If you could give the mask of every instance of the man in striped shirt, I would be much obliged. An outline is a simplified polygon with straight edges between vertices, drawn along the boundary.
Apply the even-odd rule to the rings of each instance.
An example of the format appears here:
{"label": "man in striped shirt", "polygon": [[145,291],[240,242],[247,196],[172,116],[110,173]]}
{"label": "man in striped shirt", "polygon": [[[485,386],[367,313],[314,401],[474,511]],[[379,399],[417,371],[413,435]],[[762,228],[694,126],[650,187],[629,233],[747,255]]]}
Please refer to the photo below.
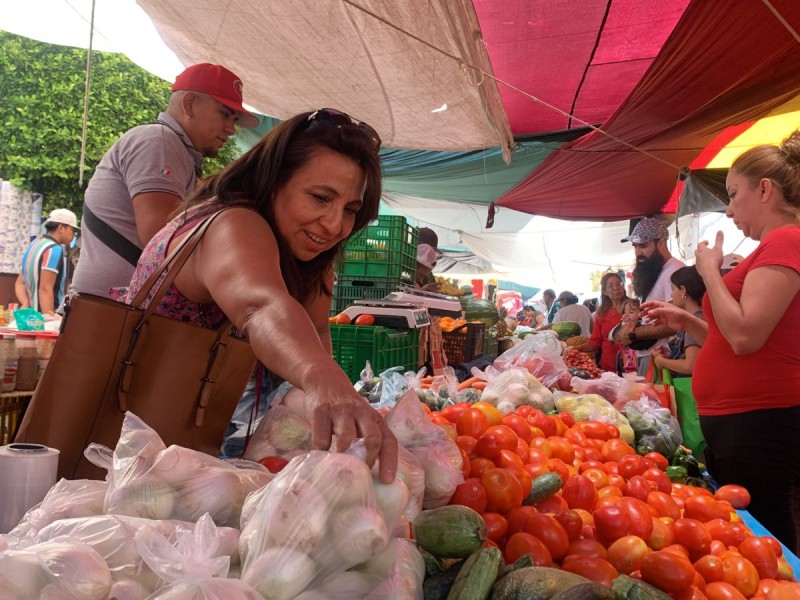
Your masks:
{"label": "man in striped shirt", "polygon": [[53,313],[64,299],[67,264],[64,245],[70,244],[78,231],[76,214],[67,209],[55,209],[44,223],[45,233],[33,241],[23,255],[21,272],[15,283],[15,292],[21,307],[30,307],[44,314]]}

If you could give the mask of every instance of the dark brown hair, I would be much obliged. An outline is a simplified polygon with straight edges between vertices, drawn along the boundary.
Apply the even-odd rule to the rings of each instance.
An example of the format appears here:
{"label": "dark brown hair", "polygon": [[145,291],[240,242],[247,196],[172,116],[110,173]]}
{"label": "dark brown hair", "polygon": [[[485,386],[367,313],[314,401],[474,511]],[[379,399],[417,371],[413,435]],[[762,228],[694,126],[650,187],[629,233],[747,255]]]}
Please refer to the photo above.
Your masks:
{"label": "dark brown hair", "polygon": [[[248,151],[217,174],[202,180],[194,191],[179,208],[179,212],[210,201],[210,205],[227,205],[231,204],[252,205],[266,220],[276,237],[279,250],[281,272],[289,292],[300,303],[320,293],[331,294],[325,283],[325,277],[333,265],[347,239],[361,230],[377,217],[381,192],[381,171],[380,160],[373,141],[358,127],[339,127],[315,119],[309,121],[310,112],[304,112],[291,118],[275,127]],[[299,261],[292,254],[285,240],[281,238],[275,220],[275,211],[281,209],[274,204],[276,194],[298,170],[308,162],[318,148],[327,148],[350,158],[364,170],[366,182],[362,205],[356,215],[353,230],[348,238],[309,261]]]}
{"label": "dark brown hair", "polygon": [[623,286],[623,292],[624,290],[624,281],[617,272],[610,271],[604,274],[601,279],[600,284],[601,301],[596,311],[596,313],[599,318],[603,318],[605,314],[613,305],[611,298],[606,292],[605,290],[608,283],[609,279],[613,277],[618,279]]}

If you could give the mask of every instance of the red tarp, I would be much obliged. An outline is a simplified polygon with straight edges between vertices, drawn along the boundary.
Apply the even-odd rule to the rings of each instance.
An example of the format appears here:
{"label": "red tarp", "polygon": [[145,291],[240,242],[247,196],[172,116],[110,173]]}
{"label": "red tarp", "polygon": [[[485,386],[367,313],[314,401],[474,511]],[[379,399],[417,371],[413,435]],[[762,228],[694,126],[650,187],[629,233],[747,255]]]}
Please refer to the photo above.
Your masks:
{"label": "red tarp", "polygon": [[[602,128],[610,134],[644,149],[675,166],[688,165],[724,127],[756,119],[794,97],[800,87],[800,45],[763,2],[721,3],[695,0],[688,7],[655,61],[630,96]],[[528,213],[570,219],[602,219],[611,221],[664,212],[673,212],[676,207],[666,205],[679,177],[676,169],[594,131],[554,152],[527,178],[495,203]],[[773,0],[773,5],[795,31],[800,30],[800,3],[795,0]]]}

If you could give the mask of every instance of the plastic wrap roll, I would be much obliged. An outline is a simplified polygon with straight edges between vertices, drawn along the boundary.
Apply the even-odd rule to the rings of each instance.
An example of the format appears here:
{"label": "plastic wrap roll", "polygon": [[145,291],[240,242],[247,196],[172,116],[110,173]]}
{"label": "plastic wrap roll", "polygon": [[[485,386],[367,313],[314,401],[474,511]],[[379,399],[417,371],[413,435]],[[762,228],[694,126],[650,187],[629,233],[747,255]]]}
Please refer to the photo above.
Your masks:
{"label": "plastic wrap roll", "polygon": [[0,448],[0,533],[6,533],[15,526],[29,509],[41,502],[47,492],[56,482],[59,450],[36,444],[11,444]]}

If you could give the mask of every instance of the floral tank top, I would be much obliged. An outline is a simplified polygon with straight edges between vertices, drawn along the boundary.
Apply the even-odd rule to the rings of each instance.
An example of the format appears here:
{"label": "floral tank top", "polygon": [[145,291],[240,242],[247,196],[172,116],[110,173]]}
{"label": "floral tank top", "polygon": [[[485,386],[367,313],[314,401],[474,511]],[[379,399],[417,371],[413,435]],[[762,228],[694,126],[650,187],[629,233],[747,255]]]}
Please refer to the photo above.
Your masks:
{"label": "floral tank top", "polygon": [[[129,304],[152,273],[156,271],[166,257],[169,246],[175,237],[191,229],[203,218],[221,209],[218,205],[201,207],[191,212],[180,214],[154,235],[145,247],[139,260],[129,287],[112,290],[112,297]],[[183,295],[172,283],[153,312],[169,318],[213,329],[218,327],[228,318],[216,303],[199,303],[191,300]],[[160,284],[166,276],[166,271],[158,280],[142,303],[141,308],[147,308]]]}

